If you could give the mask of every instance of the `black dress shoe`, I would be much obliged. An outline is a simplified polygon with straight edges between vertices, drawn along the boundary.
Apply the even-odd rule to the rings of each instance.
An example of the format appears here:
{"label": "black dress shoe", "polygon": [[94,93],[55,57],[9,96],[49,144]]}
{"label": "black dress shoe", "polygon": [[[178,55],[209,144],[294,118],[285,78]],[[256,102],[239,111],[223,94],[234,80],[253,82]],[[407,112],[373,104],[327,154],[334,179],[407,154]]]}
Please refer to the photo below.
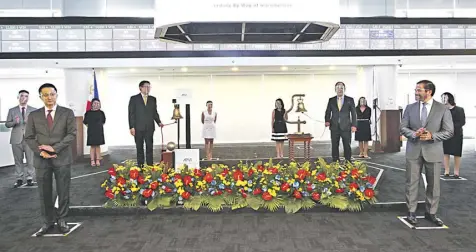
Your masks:
{"label": "black dress shoe", "polygon": [[53,229],[54,225],[44,224],[36,234],[36,236],[42,236],[52,229]]}
{"label": "black dress shoe", "polygon": [[28,179],[27,182],[27,186],[33,186],[34,185],[32,180],[30,179]]}
{"label": "black dress shoe", "polygon": [[416,214],[411,212],[410,212],[407,217],[408,224],[409,222],[410,224],[415,226],[416,225],[418,224],[417,217],[416,219]]}
{"label": "black dress shoe", "polygon": [[14,184],[14,188],[17,188],[23,185],[23,181],[21,180],[16,180],[18,181]]}
{"label": "black dress shoe", "polygon": [[425,213],[425,219],[429,220],[430,221],[436,225],[441,227],[442,226],[444,225],[443,221],[442,221],[438,218],[437,218],[435,214],[433,214]]}
{"label": "black dress shoe", "polygon": [[460,176],[455,174],[454,177],[454,179],[460,179]]}
{"label": "black dress shoe", "polygon": [[68,233],[70,230],[65,220],[61,219],[58,219],[57,223],[58,227],[58,230],[62,233]]}

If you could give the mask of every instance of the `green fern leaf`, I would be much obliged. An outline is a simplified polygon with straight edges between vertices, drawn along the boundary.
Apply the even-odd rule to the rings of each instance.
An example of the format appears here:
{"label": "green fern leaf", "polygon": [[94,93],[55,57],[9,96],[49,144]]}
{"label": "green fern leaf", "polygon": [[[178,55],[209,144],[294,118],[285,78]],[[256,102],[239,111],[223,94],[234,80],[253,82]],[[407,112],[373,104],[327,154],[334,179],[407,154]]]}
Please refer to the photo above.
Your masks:
{"label": "green fern leaf", "polygon": [[222,210],[225,203],[223,197],[217,196],[210,198],[207,207],[213,212],[218,212]]}
{"label": "green fern leaf", "polygon": [[347,209],[348,210],[352,212],[360,212],[362,210],[362,206],[360,202],[354,201],[349,201],[349,203]]}
{"label": "green fern leaf", "polygon": [[300,200],[293,199],[289,199],[283,204],[284,206],[285,212],[289,214],[298,212],[301,208],[302,206],[302,201]]}
{"label": "green fern leaf", "polygon": [[332,195],[327,198],[320,201],[322,202],[322,203],[332,208],[335,208],[341,210],[339,211],[344,211],[348,208],[349,202],[348,198],[342,195]]}
{"label": "green fern leaf", "polygon": [[302,209],[307,210],[315,207],[316,205],[316,203],[312,200],[308,198],[302,200]]}
{"label": "green fern leaf", "polygon": [[261,198],[252,196],[248,196],[246,199],[246,203],[247,202],[249,207],[255,210],[257,210],[262,206],[264,202]]}
{"label": "green fern leaf", "polygon": [[226,205],[231,206],[235,204],[235,203],[238,199],[238,197],[233,195],[225,195],[224,197],[223,195],[224,202],[225,200]]}
{"label": "green fern leaf", "polygon": [[194,196],[189,199],[185,201],[184,202],[184,206],[183,204],[184,209],[187,209],[197,211],[200,207],[202,205],[202,201],[201,196]]}
{"label": "green fern leaf", "polygon": [[234,210],[242,208],[248,206],[246,199],[242,197],[237,197],[235,203],[232,205],[231,206],[232,210]]}
{"label": "green fern leaf", "polygon": [[157,197],[156,200],[157,198],[157,203],[158,207],[169,207],[171,206],[171,202],[173,198],[173,197],[168,196],[170,197]]}
{"label": "green fern leaf", "polygon": [[283,200],[279,198],[275,198],[270,201],[264,201],[263,206],[263,207],[272,212],[274,212],[278,210],[282,205]]}

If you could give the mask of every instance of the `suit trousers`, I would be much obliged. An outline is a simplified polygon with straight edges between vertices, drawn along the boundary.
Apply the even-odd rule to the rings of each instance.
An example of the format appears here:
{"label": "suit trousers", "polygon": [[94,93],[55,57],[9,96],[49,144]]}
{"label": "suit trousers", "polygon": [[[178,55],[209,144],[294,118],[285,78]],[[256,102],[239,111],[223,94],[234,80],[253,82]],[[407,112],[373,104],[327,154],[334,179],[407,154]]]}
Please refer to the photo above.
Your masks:
{"label": "suit trousers", "polygon": [[[57,219],[61,219],[66,217],[69,211],[70,197],[71,169],[71,164],[58,167],[54,166],[52,160],[48,160],[40,157],[34,157],[41,159],[41,165],[36,168],[38,189],[39,189],[41,212],[44,219],[44,223],[50,225],[54,224]],[[56,183],[56,194],[53,190],[53,173]],[[58,208],[55,210],[54,203],[57,195],[58,197]]]}
{"label": "suit trousers", "polygon": [[339,144],[341,137],[342,139],[343,146],[344,152],[344,156],[347,161],[351,161],[351,145],[350,147],[351,139],[351,135],[352,135],[350,130],[346,131],[343,130],[339,128],[335,129],[331,129],[331,134],[332,154],[332,158],[334,162],[339,161]]}
{"label": "suit trousers", "polygon": [[146,149],[146,164],[149,165],[153,165],[153,137],[154,131],[136,131],[135,134],[135,139],[137,155],[137,163],[140,168],[144,163],[144,143],[145,141]]}
{"label": "suit trousers", "polygon": [[[17,180],[33,180],[34,174],[35,172],[33,164],[33,152],[27,144],[24,138],[20,144],[12,144],[12,150],[14,158],[15,166],[15,173]],[[27,164],[25,166],[23,163],[23,157],[25,156]]]}
{"label": "suit trousers", "polygon": [[429,162],[425,161],[423,157],[420,156],[419,158],[414,160],[406,159],[406,201],[409,212],[416,212],[418,200],[418,195],[419,185],[421,174],[422,168],[425,167],[425,175],[427,182],[425,206],[426,204],[426,212],[432,214],[436,214],[439,205],[440,195],[440,184],[441,162]]}

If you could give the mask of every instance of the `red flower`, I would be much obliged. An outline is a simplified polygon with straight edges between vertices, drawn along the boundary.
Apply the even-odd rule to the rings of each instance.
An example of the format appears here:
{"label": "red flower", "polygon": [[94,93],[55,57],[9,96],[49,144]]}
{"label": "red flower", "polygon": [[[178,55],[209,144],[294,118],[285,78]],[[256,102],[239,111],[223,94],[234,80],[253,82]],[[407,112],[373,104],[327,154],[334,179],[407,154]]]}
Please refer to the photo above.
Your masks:
{"label": "red flower", "polygon": [[357,183],[353,182],[351,184],[350,182],[349,189],[352,190],[357,190],[359,187]]}
{"label": "red flower", "polygon": [[307,173],[309,172],[305,171],[307,170],[301,169],[299,170],[298,170],[296,174],[299,180],[304,180],[305,178],[308,174]]}
{"label": "red flower", "polygon": [[339,176],[335,179],[339,182],[342,181],[344,178],[340,176]]}
{"label": "red flower", "polygon": [[243,192],[241,193],[243,194],[241,194],[243,198],[247,198],[247,194]]}
{"label": "red flower", "polygon": [[316,177],[317,180],[321,182],[325,181],[326,179],[327,178],[325,173],[324,172],[320,172]]}
{"label": "red flower", "polygon": [[183,183],[188,186],[192,181],[192,178],[190,176],[186,175],[185,177],[184,175]]}
{"label": "red flower", "polygon": [[116,180],[118,185],[125,185],[126,183],[126,181],[124,177],[118,177],[120,178],[116,178],[118,179]]}
{"label": "red flower", "polygon": [[278,169],[275,167],[271,167],[273,168],[269,168],[268,171],[269,171],[273,174],[277,174],[278,173]]}
{"label": "red flower", "polygon": [[224,178],[225,177],[228,175],[229,171],[226,167],[222,172],[221,174]]}
{"label": "red flower", "polygon": [[339,188],[334,191],[337,193],[343,193],[344,191],[344,189],[343,188]]}
{"label": "red flower", "polygon": [[370,184],[374,185],[376,181],[376,178],[372,176],[368,175],[370,176],[367,176],[367,179]]}
{"label": "red flower", "polygon": [[320,200],[320,194],[316,192],[313,192],[312,195],[312,199],[316,201]]}
{"label": "red flower", "polygon": [[141,176],[139,176],[137,180],[139,184],[144,184],[145,182],[144,178]]}
{"label": "red flower", "polygon": [[165,181],[169,178],[167,174],[165,173],[161,174],[162,183],[163,182],[167,182]]}
{"label": "red flower", "polygon": [[129,175],[131,179],[137,179],[139,175],[139,172],[136,170],[130,170]]}
{"label": "red flower", "polygon": [[343,171],[342,170],[339,174],[339,176],[340,176],[344,178],[348,177],[347,176],[347,172]]}
{"label": "red flower", "polygon": [[222,195],[223,191],[219,190],[218,189],[215,195],[216,196]]}
{"label": "red flower", "polygon": [[313,184],[307,184],[307,189],[308,191],[312,191],[313,190],[312,185]]}
{"label": "red flower", "polygon": [[359,170],[357,168],[353,168],[355,169],[352,169],[351,174],[353,178],[354,176],[354,178],[359,176]]}
{"label": "red flower", "polygon": [[175,174],[174,176],[175,180],[181,180],[182,179],[180,174]]}
{"label": "red flower", "polygon": [[233,193],[232,189],[228,188],[225,188],[225,190],[227,193],[232,194]]}
{"label": "red flower", "polygon": [[264,192],[262,195],[262,199],[266,201],[268,201],[272,200],[273,197],[272,196],[269,192]]}
{"label": "red flower", "polygon": [[369,198],[373,198],[375,193],[374,194],[374,190],[370,188],[368,188],[364,190],[364,195]]}
{"label": "red flower", "polygon": [[286,182],[284,182],[281,186],[281,190],[284,192],[286,192],[290,187],[290,185]]}
{"label": "red flower", "polygon": [[301,199],[302,197],[301,193],[299,191],[295,190],[293,193],[293,196],[297,199]]}
{"label": "red flower", "polygon": [[158,183],[159,182],[155,181],[150,184],[150,188],[153,190],[157,189],[158,185]]}
{"label": "red flower", "polygon": [[253,169],[249,169],[248,174],[249,178],[250,177],[252,176],[254,172]]}
{"label": "red flower", "polygon": [[194,175],[197,177],[202,177],[203,175],[201,170],[199,169],[194,169]]}
{"label": "red flower", "polygon": [[233,177],[235,181],[242,180],[244,179],[243,172],[242,174],[241,170],[237,170],[233,173]]}
{"label": "red flower", "polygon": [[183,199],[187,200],[188,199],[189,199],[191,195],[190,192],[186,191],[184,191],[181,195]]}
{"label": "red flower", "polygon": [[262,193],[262,191],[260,188],[256,188],[253,190],[253,194],[256,195],[257,195]]}
{"label": "red flower", "polygon": [[153,192],[153,190],[151,189],[145,189],[142,193],[142,195],[146,198],[152,197],[151,196]]}
{"label": "red flower", "polygon": [[259,172],[263,172],[264,170],[264,166],[263,165],[259,165],[258,164],[257,169]]}
{"label": "red flower", "polygon": [[116,172],[114,167],[112,167],[108,169],[108,174],[112,176],[116,176]]}
{"label": "red flower", "polygon": [[211,173],[206,173],[206,176],[205,174],[204,178],[207,183],[211,183],[213,181],[213,177]]}
{"label": "red flower", "polygon": [[167,187],[164,189],[166,193],[168,193],[172,192],[172,189],[168,187]]}
{"label": "red flower", "polygon": [[110,199],[114,199],[114,193],[113,195],[112,190],[108,189],[110,190],[106,190],[105,195],[106,197]]}

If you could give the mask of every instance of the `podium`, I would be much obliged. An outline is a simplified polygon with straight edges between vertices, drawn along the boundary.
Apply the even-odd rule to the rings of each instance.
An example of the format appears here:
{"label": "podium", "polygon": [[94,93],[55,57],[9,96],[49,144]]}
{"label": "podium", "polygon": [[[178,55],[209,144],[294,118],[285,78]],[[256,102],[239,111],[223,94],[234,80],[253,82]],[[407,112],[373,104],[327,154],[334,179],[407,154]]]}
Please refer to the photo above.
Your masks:
{"label": "podium", "polygon": [[291,160],[295,160],[295,156],[294,146],[296,142],[303,142],[304,144],[304,157],[306,161],[310,161],[310,147],[311,141],[313,138],[311,134],[288,134],[287,137],[289,141],[289,159]]}

